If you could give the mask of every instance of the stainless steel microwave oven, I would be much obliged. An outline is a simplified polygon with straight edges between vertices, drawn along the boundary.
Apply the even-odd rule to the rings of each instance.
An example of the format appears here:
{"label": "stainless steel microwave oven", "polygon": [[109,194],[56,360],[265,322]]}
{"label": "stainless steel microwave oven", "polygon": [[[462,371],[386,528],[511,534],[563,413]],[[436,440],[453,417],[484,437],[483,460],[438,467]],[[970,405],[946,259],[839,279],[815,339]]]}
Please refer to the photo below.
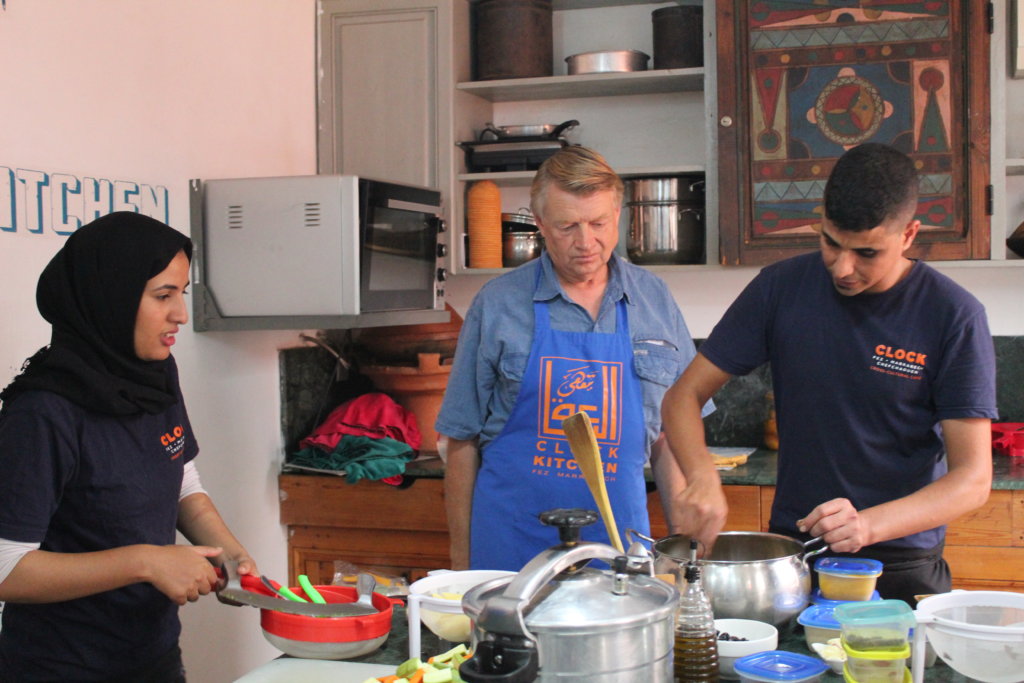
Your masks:
{"label": "stainless steel microwave oven", "polygon": [[201,258],[205,288],[222,317],[311,316],[347,316],[396,311],[444,310],[441,259],[445,252],[437,237],[445,228],[441,216],[441,193],[436,190],[346,175],[304,176],[192,180],[193,220],[201,214]]}

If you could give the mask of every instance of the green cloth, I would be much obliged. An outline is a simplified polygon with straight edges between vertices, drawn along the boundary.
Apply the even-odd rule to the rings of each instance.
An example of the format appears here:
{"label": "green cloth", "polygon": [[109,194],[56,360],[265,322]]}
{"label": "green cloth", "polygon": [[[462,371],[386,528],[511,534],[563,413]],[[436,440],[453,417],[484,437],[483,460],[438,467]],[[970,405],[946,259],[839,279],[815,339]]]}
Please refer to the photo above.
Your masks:
{"label": "green cloth", "polygon": [[309,447],[296,452],[288,464],[301,467],[345,472],[347,483],[354,483],[362,479],[377,480],[405,473],[405,463],[415,457],[414,451],[408,444],[389,438],[370,438],[365,436],[345,435],[338,442],[333,451],[329,452],[316,447]]}

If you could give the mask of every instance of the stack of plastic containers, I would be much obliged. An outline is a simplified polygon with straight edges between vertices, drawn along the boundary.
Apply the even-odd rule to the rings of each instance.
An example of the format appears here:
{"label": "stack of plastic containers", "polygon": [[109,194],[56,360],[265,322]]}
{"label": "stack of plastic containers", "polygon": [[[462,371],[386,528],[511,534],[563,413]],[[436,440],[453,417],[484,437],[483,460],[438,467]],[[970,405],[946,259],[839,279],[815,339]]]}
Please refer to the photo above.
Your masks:
{"label": "stack of plastic containers", "polygon": [[874,586],[883,569],[882,563],[872,559],[825,557],[815,563],[819,586],[811,596],[811,605],[800,614],[797,620],[803,628],[808,647],[814,651],[814,643],[827,644],[828,640],[840,637],[840,626],[834,616],[834,609],[842,604],[881,599]]}
{"label": "stack of plastic containers", "polygon": [[834,617],[840,626],[842,646],[847,657],[844,669],[844,679],[850,683],[902,683],[912,680],[906,663],[910,655],[910,633],[915,624],[915,617],[908,604],[900,600],[880,600],[876,601],[846,602],[834,608]]}

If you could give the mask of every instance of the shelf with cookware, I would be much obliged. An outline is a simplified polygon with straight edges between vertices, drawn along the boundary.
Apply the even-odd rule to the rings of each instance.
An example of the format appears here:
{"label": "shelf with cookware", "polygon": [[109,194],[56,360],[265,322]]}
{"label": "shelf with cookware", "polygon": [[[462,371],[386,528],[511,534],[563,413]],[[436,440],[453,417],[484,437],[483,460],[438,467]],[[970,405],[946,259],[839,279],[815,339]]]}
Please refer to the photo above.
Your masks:
{"label": "shelf with cookware", "polygon": [[[645,70],[573,73],[567,57],[598,53],[592,51],[656,53],[654,20],[656,11],[679,7],[679,3],[626,0],[589,0],[570,2],[555,0],[552,13],[553,55],[548,61],[549,75],[498,78],[492,74],[484,78],[474,52],[474,80],[462,80],[455,85],[455,96],[462,104],[455,108],[455,134],[467,155],[456,166],[451,204],[450,271],[456,274],[495,274],[506,271],[505,267],[470,268],[469,263],[469,228],[466,195],[475,182],[492,181],[500,188],[501,212],[515,212],[529,205],[529,187],[541,159],[529,159],[520,164],[478,158],[475,153],[492,149],[485,144],[487,126],[540,122],[578,122],[564,130],[554,148],[575,143],[594,148],[626,179],[683,176],[689,184],[697,174],[714,185],[715,174],[707,106],[706,81],[713,77],[703,65],[664,61]],[[706,243],[717,244],[716,210],[711,216],[700,215],[708,225]],[[696,32],[707,34],[707,20],[700,17],[701,2],[693,2],[688,11],[697,12]],[[707,187],[708,205],[717,205],[713,187]],[[620,231],[624,234],[629,212],[624,208]],[[718,254],[713,253],[699,263],[716,263]],[[472,1],[471,9],[488,4]]]}

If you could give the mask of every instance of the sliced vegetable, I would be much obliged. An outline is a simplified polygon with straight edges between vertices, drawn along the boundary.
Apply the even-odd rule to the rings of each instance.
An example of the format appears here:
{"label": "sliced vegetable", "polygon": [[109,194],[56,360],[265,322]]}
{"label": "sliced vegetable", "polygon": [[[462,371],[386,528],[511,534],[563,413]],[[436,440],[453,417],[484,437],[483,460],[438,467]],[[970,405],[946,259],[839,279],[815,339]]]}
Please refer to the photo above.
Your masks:
{"label": "sliced vegetable", "polygon": [[399,677],[407,677],[422,667],[423,665],[422,661],[418,658],[411,658],[399,665],[396,671],[396,675]]}
{"label": "sliced vegetable", "polygon": [[422,683],[451,683],[452,679],[452,669],[435,669],[431,668],[426,671],[422,678]]}
{"label": "sliced vegetable", "polygon": [[446,652],[431,658],[431,663],[448,662],[451,660],[457,655],[466,655],[469,651],[467,647],[464,643],[460,643],[460,644]]}

